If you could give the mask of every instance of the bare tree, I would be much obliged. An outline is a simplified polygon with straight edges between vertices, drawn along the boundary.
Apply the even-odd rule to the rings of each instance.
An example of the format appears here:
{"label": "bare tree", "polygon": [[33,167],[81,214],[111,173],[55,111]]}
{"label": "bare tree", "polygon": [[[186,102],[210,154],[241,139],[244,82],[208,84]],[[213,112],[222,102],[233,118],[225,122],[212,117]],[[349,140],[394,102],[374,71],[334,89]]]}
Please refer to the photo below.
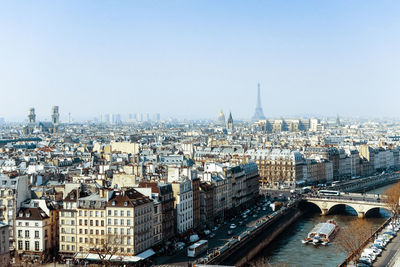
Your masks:
{"label": "bare tree", "polygon": [[127,236],[123,235],[112,234],[108,234],[105,236],[91,236],[87,252],[92,253],[98,255],[99,259],[103,266],[110,266],[119,265],[118,263],[122,261],[122,257],[126,255],[126,252],[121,250],[123,246],[124,238]]}
{"label": "bare tree", "polygon": [[399,214],[400,204],[400,181],[389,188],[384,192],[384,196],[383,200],[386,204],[391,213],[391,217],[393,218],[397,218]]}
{"label": "bare tree", "polygon": [[363,248],[364,243],[370,238],[371,234],[371,229],[365,219],[357,219],[352,221],[346,226],[342,227],[339,232],[335,242],[337,250],[347,253],[348,257],[353,256],[348,260],[352,260],[358,256],[361,252]]}

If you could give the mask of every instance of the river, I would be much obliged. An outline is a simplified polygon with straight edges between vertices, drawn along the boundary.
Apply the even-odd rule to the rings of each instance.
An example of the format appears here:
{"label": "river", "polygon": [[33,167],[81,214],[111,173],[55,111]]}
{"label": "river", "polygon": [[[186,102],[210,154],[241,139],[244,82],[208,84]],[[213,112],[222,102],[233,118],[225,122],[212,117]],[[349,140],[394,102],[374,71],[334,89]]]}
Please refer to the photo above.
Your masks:
{"label": "river", "polygon": [[[338,251],[334,241],[328,247],[315,247],[311,245],[305,245],[300,242],[305,238],[309,232],[317,223],[325,221],[328,219],[333,219],[337,222],[339,226],[346,225],[353,220],[357,220],[356,212],[346,206],[345,211],[340,214],[328,215],[323,217],[318,213],[312,213],[305,215],[295,223],[285,232],[281,235],[267,247],[249,264],[257,267],[260,263],[266,260],[270,263],[279,266],[293,266],[297,267],[312,266],[336,266],[345,259],[346,254]],[[377,217],[370,218],[365,218],[372,232],[374,231],[385,221],[389,214],[382,209]],[[369,191],[366,193],[381,194],[392,185],[386,186]],[[337,235],[340,235],[340,230]]]}

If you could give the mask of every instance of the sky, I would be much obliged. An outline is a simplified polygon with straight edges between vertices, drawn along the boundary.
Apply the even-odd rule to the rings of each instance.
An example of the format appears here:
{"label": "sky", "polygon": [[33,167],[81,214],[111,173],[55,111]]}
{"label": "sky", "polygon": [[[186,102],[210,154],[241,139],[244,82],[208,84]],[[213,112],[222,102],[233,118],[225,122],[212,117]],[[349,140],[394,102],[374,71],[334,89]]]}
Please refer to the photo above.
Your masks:
{"label": "sky", "polygon": [[160,113],[162,118],[216,118],[221,109],[237,118],[249,118],[253,115],[256,103],[257,83],[261,82],[261,97],[264,113],[267,117],[316,115],[327,116],[381,116],[400,117],[400,1],[341,0],[329,1],[232,1],[199,0],[165,1],[0,1],[0,116],[9,121],[21,121],[26,118],[29,107],[35,107],[39,119],[49,119],[52,105],[60,106],[61,119],[66,119],[70,111],[72,118],[91,118],[102,113]]}

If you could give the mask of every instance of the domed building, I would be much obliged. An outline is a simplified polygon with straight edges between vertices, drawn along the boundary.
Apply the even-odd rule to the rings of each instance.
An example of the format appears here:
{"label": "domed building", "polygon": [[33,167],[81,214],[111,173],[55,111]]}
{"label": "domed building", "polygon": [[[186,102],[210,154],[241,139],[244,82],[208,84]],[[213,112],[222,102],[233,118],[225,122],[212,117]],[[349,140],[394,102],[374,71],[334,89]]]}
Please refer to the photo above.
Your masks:
{"label": "domed building", "polygon": [[223,125],[225,125],[225,116],[222,109],[221,110],[219,114],[218,119],[218,121],[217,119],[218,124]]}

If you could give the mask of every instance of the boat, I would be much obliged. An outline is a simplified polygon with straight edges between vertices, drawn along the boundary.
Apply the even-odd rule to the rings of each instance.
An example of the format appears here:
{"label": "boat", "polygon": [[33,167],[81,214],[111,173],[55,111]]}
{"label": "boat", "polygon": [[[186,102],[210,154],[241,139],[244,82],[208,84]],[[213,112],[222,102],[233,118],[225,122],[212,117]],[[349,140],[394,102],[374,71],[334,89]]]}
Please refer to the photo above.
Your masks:
{"label": "boat", "polygon": [[329,243],[334,237],[339,228],[334,220],[328,220],[327,222],[319,223],[308,233],[307,237],[301,242],[305,244],[311,243],[316,246],[319,245],[328,245]]}

